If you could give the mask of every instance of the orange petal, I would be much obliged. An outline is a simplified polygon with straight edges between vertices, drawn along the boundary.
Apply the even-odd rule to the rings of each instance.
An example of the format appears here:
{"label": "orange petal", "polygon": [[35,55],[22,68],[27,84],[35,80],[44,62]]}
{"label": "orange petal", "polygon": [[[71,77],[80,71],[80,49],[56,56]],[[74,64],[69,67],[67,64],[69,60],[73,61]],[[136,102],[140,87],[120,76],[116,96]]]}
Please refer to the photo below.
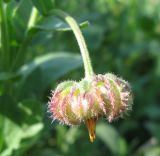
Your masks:
{"label": "orange petal", "polygon": [[88,119],[86,122],[89,134],[90,140],[92,142],[95,140],[96,136],[95,131],[96,127],[96,123],[97,119],[95,118],[90,118],[92,119]]}

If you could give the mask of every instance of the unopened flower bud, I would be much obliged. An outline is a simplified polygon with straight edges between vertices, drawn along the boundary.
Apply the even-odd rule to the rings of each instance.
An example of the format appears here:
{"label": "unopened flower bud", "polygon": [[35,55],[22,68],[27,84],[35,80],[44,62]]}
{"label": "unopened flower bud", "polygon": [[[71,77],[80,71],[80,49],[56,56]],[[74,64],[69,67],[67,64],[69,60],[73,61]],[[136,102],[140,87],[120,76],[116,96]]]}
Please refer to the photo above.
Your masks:
{"label": "unopened flower bud", "polygon": [[112,74],[100,75],[94,75],[90,81],[83,79],[79,82],[71,81],[67,81],[60,84],[58,86],[52,93],[52,97],[50,99],[49,106],[49,110],[53,119],[57,120],[61,123],[69,125],[78,125],[82,122],[85,122],[87,125],[91,142],[95,139],[95,132],[96,122],[99,117],[104,117],[110,122],[123,116],[127,111],[131,109],[132,100],[132,96],[130,87],[128,83],[120,78]]}

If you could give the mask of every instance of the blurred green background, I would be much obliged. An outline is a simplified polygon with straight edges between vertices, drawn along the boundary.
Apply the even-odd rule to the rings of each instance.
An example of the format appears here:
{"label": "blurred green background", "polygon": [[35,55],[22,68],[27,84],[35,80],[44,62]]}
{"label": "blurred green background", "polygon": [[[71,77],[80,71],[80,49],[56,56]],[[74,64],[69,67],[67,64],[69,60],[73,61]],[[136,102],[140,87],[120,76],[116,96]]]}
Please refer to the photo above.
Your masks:
{"label": "blurred green background", "polygon": [[[1,30],[0,41],[0,156],[133,156],[160,156],[160,52],[160,0],[54,0],[0,0],[0,24]],[[99,120],[97,127],[97,137],[94,143],[90,143],[88,136],[87,128],[83,125],[71,128],[54,122],[50,119],[50,115],[47,111],[47,103],[51,92],[59,82],[66,80],[81,80],[84,75],[83,66],[77,43],[73,34],[69,27],[62,21],[48,12],[56,8],[66,11],[79,22],[87,43],[95,73],[101,73],[112,72],[122,77],[130,82],[134,96],[134,100],[133,109],[128,116],[115,122],[110,124],[104,119]],[[87,22],[81,23],[88,20],[90,26],[87,26]]]}

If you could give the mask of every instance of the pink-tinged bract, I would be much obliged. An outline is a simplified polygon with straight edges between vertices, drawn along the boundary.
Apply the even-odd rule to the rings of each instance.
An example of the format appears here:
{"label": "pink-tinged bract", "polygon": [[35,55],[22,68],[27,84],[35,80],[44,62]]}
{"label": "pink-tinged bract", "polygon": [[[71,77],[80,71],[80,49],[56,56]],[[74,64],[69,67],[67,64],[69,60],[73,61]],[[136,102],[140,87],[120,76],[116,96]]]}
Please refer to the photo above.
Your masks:
{"label": "pink-tinged bract", "polygon": [[92,142],[95,138],[95,132],[94,127],[95,129],[95,124],[98,118],[103,117],[107,119],[110,122],[117,119],[127,113],[131,109],[132,103],[132,96],[131,89],[128,83],[120,78],[112,74],[108,73],[109,74],[102,75],[100,74],[92,76],[91,82],[83,79],[79,82],[71,81],[67,81],[60,84],[58,86],[52,93],[48,106],[51,117],[54,120],[56,120],[63,124],[70,125],[78,125],[82,122],[87,123],[88,129],[89,129],[90,139]]}

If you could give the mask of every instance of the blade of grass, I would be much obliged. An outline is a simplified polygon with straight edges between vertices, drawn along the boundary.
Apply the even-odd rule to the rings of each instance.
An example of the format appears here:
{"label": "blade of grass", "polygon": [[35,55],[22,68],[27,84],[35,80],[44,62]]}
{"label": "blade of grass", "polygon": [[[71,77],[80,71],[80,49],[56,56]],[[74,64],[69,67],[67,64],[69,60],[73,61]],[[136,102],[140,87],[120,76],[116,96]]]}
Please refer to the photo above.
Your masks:
{"label": "blade of grass", "polygon": [[2,0],[0,0],[0,14],[1,18],[0,16],[1,22],[1,39],[2,53],[2,57],[1,55],[2,60],[2,64],[4,68],[4,70],[5,68],[7,71],[10,66],[10,52],[9,41],[9,37],[8,26],[6,14],[6,9],[5,9],[7,4],[3,3]]}
{"label": "blade of grass", "polygon": [[19,49],[17,55],[16,55],[14,60],[12,66],[11,70],[17,69],[21,64],[22,66],[23,61],[25,60],[25,56],[26,54],[27,48],[33,36],[34,35],[29,33],[30,29],[32,29],[32,26],[33,28],[35,21],[36,23],[36,18],[38,14],[37,9],[36,11],[35,7],[33,7],[32,10],[30,17],[30,20],[28,21],[28,25],[27,29],[25,33],[25,37],[20,48]]}

